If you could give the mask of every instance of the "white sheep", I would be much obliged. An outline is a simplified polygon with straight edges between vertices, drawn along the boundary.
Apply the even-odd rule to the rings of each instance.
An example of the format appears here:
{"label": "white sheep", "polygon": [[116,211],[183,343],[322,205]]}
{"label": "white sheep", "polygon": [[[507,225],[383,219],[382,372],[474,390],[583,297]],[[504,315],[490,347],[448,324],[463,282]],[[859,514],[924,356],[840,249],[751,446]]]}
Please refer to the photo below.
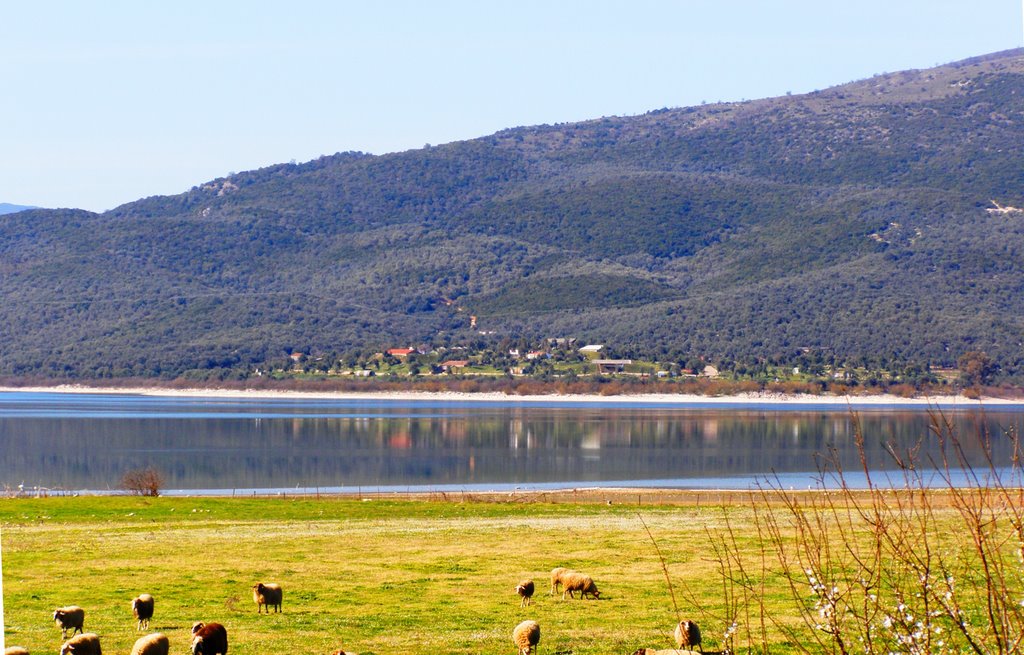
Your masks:
{"label": "white sheep", "polygon": [[550,595],[554,595],[558,593],[558,588],[562,581],[562,576],[571,571],[569,569],[562,567],[556,567],[550,571],[551,586]]}
{"label": "white sheep", "polygon": [[592,595],[595,599],[599,599],[600,593],[591,577],[587,575],[574,571],[570,571],[562,576],[563,592],[563,601],[567,592],[570,598],[574,598],[573,592],[579,591],[581,594],[581,598]]}
{"label": "white sheep", "polygon": [[519,583],[515,588],[515,592],[522,597],[521,603],[521,607],[531,604],[532,598],[535,591],[535,583],[531,580],[526,580]]}
{"label": "white sheep", "polygon": [[102,655],[99,638],[95,633],[84,633],[72,637],[63,644],[60,651],[60,655]]}
{"label": "white sheep", "polygon": [[540,626],[536,621],[530,620],[526,620],[517,625],[514,629],[512,635],[512,640],[518,649],[518,655],[530,655],[538,644],[540,639]]}
{"label": "white sheep", "polygon": [[685,620],[678,623],[675,629],[675,638],[678,648],[683,649],[692,649],[697,646],[703,652],[701,645],[701,635],[699,627],[695,622],[689,620]]}
{"label": "white sheep", "polygon": [[271,606],[275,607],[275,612],[280,612],[283,596],[283,591],[280,585],[275,583],[264,583],[260,582],[252,587],[254,600],[257,604],[259,614],[265,606],[269,615]]}
{"label": "white sheep", "polygon": [[149,628],[149,624],[154,612],[154,599],[152,595],[148,594],[141,594],[132,601],[131,605],[133,614],[138,622],[137,627],[137,631]]}
{"label": "white sheep", "polygon": [[29,655],[29,652],[26,648],[18,646],[13,646],[5,648],[4,655]]}
{"label": "white sheep", "polygon": [[169,642],[167,637],[161,633],[153,633],[137,639],[131,651],[131,655],[169,655]]}
{"label": "white sheep", "polygon": [[57,627],[61,629],[63,638],[68,639],[67,630],[72,630],[72,636],[83,631],[85,611],[80,607],[76,606],[69,606],[56,609],[53,616]]}

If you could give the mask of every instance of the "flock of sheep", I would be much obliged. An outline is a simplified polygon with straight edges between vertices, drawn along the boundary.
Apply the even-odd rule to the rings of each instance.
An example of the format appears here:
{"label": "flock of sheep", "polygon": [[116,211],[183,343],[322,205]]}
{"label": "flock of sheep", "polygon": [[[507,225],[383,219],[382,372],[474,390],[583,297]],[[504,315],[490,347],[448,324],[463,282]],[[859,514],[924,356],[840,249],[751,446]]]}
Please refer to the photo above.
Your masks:
{"label": "flock of sheep", "polygon": [[[61,630],[63,641],[59,655],[102,655],[99,637],[96,633],[84,633],[85,610],[78,606],[68,606],[55,609],[53,617],[57,627]],[[226,655],[228,646],[227,631],[222,624],[197,622],[192,627],[192,638],[190,649],[192,655]],[[260,582],[253,586],[253,596],[260,614],[265,607],[268,615],[272,606],[277,612],[281,611],[283,591],[279,584]],[[134,645],[130,655],[169,655],[169,640],[163,633],[152,633],[139,638]],[[132,613],[137,622],[137,631],[148,630],[150,621],[154,613],[155,603],[154,597],[149,594],[141,594],[131,601]],[[14,646],[5,649],[4,655],[30,655],[26,648]]]}
{"label": "flock of sheep", "polygon": [[[573,570],[561,567],[557,567],[551,570],[551,580],[550,595],[556,595],[561,586],[563,601],[568,596],[575,599],[574,592],[579,592],[581,599],[585,597],[600,598],[600,593],[591,577]],[[695,622],[687,620],[678,623],[675,629],[675,638],[678,649],[661,650],[646,648],[637,649],[632,655],[678,655],[689,652],[694,648],[701,648],[701,637],[699,628]],[[539,623],[533,620],[524,620],[515,627],[512,634],[512,640],[518,651],[518,655],[531,655],[538,646],[541,636]],[[530,605],[536,587],[532,580],[524,580],[515,587],[515,592],[522,597],[521,607]]]}
{"label": "flock of sheep", "polygon": [[[59,655],[102,655],[99,638],[95,633],[84,633],[85,611],[76,605],[56,609],[53,618],[64,639]],[[601,594],[591,576],[567,568],[557,567],[551,571],[550,595],[556,595],[561,587],[563,600],[577,597],[599,599]],[[228,647],[227,631],[222,624],[197,622],[192,626],[191,655],[226,655]],[[635,651],[632,655],[677,655],[701,646],[701,636],[697,624],[691,621],[682,621],[676,626],[675,637],[679,650],[660,650],[644,648]],[[520,655],[531,655],[538,646],[541,636],[539,623],[533,620],[524,620],[515,627],[512,633],[512,640]],[[258,614],[264,610],[269,614],[272,607],[277,612],[281,611],[283,591],[279,584],[258,582],[252,588]],[[139,638],[134,645],[130,655],[169,655],[169,640],[163,633],[152,633]],[[137,622],[137,631],[147,630],[156,604],[151,594],[141,594],[131,601],[132,612]],[[532,580],[524,580],[515,587],[515,592],[522,598],[520,607],[531,605],[536,586]],[[28,650],[20,647],[6,648],[4,655],[29,655]],[[331,655],[347,655],[339,650]]]}

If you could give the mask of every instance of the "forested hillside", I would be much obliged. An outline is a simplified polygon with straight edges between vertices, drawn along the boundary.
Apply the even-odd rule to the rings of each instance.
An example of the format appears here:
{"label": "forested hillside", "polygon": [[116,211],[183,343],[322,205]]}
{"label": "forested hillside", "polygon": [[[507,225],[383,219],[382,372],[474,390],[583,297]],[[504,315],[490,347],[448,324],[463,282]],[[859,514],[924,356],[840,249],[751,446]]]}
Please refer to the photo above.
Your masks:
{"label": "forested hillside", "polygon": [[766,357],[813,347],[845,359],[891,359],[952,365],[965,350],[984,350],[998,362],[1003,377],[1024,377],[1024,211],[1024,82],[1024,51],[1014,50],[931,69],[884,75],[805,95],[676,109],[569,124],[514,128],[474,140],[379,156],[345,152],[301,164],[282,164],[203,183],[180,195],[142,199],[99,215],[77,210],[30,210],[0,217],[0,374],[74,376],[174,376],[198,369],[248,368],[291,351],[326,353],[420,343],[451,345],[485,338],[565,336],[611,344],[622,354],[703,356],[713,360]]}

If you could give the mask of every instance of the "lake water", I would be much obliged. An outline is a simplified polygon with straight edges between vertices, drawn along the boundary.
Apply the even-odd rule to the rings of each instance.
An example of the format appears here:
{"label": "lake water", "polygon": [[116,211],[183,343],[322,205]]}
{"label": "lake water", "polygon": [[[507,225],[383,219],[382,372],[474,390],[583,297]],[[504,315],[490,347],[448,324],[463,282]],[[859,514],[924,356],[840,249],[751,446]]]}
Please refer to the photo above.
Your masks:
{"label": "lake water", "polygon": [[[772,409],[756,405],[670,405],[622,403],[564,403],[242,399],[159,397],[122,394],[81,394],[0,392],[0,484],[8,490],[116,490],[124,471],[151,465],[163,473],[169,493],[284,491],[374,492],[396,490],[433,490],[532,489],[619,485],[691,488],[749,488],[771,474],[783,485],[801,488],[816,484],[820,455],[835,452],[847,470],[860,468],[853,419],[847,409],[810,405]],[[870,467],[880,472],[894,469],[886,443],[905,453],[929,434],[930,417],[925,409],[858,409]],[[985,414],[959,409],[944,413],[957,427],[976,466],[985,460],[975,435],[991,434],[996,465],[1009,465],[1013,448],[1005,433],[1022,429],[1024,411],[988,409]],[[931,438],[921,454],[935,454]],[[857,485],[862,476],[850,476]]]}

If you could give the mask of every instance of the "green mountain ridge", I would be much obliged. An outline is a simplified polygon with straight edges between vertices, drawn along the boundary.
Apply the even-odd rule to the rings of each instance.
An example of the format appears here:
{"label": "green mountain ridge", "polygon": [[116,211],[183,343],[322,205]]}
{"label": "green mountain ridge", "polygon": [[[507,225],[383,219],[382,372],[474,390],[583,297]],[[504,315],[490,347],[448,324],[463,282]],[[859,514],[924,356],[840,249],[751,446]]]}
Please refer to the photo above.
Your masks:
{"label": "green mountain ridge", "polygon": [[887,74],[804,95],[675,109],[567,124],[512,128],[478,139],[379,156],[345,152],[301,164],[282,164],[214,180],[175,196],[145,198],[101,214],[72,210],[32,210],[0,217],[0,325],[0,373],[20,375],[177,375],[192,369],[250,366],[293,350],[320,354],[415,343],[457,344],[485,338],[469,325],[473,314],[488,338],[570,336],[614,345],[617,351],[653,356],[692,355],[727,359],[772,356],[804,348],[825,349],[843,359],[893,358],[950,365],[966,350],[988,351],[1008,377],[1024,376],[1024,211],[1024,173],[1019,156],[1024,136],[1024,50],[1012,50],[926,70]]}

